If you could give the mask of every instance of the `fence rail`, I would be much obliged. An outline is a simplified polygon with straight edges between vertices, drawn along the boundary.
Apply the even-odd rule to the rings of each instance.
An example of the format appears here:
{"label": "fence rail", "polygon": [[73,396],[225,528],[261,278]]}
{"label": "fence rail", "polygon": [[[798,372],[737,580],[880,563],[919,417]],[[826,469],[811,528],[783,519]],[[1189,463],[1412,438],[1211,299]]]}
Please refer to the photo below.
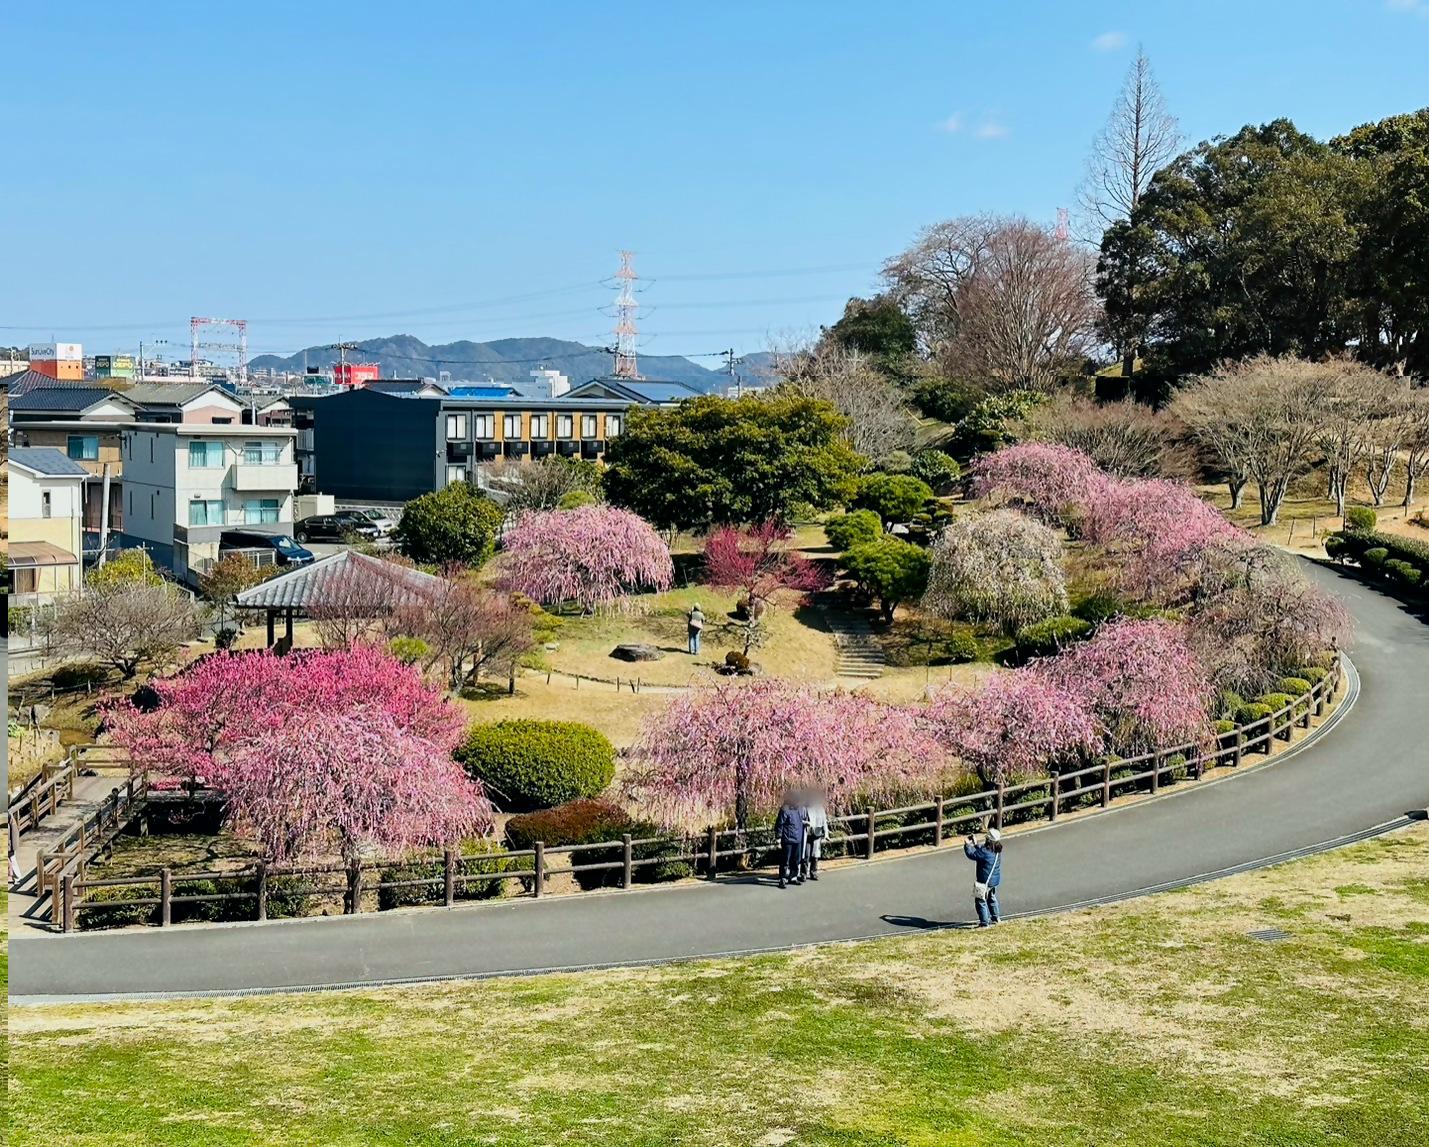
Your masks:
{"label": "fence rail", "polygon": [[74,904],[60,902],[65,889],[76,880],[83,880],[89,864],[124,828],[147,799],[147,778],[131,775],[124,785],[114,787],[90,816],[72,829],[51,849],[37,854],[35,868],[36,900],[50,896],[50,921],[55,922],[57,904],[61,919],[72,911]]}
{"label": "fence rail", "polygon": [[[1344,674],[1338,657],[1326,675],[1305,694],[1258,721],[1215,736],[1210,744],[1192,743],[1051,773],[1047,777],[888,809],[872,809],[829,817],[831,835],[823,844],[830,854],[872,859],[879,845],[909,847],[924,843],[938,847],[973,827],[1040,819],[1051,822],[1080,807],[1104,807],[1132,790],[1154,795],[1168,784],[1200,780],[1211,768],[1240,766],[1249,753],[1271,753],[1276,740],[1291,741],[1295,727],[1308,729],[1338,694]],[[551,876],[614,874],[614,888],[631,889],[643,868],[684,864],[691,873],[714,877],[731,857],[755,861],[775,848],[769,827],[741,830],[711,826],[702,834],[621,839],[588,844],[549,846],[537,841],[528,849],[465,855],[453,850],[378,863],[378,903],[384,890],[397,902],[452,905],[458,900],[498,894],[509,881],[534,898],[545,896]],[[361,863],[275,867],[262,860],[228,871],[176,873],[167,868],[146,876],[85,879],[85,863],[71,850],[68,860],[45,869],[64,932],[76,929],[81,913],[156,908],[157,923],[164,927],[190,918],[268,920],[279,903],[287,916],[296,900],[309,904],[324,897],[341,897],[344,914],[360,913],[371,867]],[[127,790],[114,790],[110,825],[145,796],[132,777]],[[242,917],[224,913],[224,904],[252,902]],[[204,911],[175,915],[174,907],[204,906]],[[119,890],[134,888],[146,893],[132,898]],[[101,827],[88,838],[103,840]]]}

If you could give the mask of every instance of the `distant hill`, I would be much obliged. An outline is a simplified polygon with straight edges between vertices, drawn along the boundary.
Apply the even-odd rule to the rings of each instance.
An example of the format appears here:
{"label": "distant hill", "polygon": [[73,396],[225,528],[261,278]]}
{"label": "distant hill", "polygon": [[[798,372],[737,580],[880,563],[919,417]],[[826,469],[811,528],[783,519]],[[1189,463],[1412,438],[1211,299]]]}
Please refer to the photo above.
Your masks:
{"label": "distant hill", "polygon": [[[379,362],[383,378],[437,378],[440,371],[449,371],[453,380],[478,382],[490,378],[498,382],[528,382],[531,370],[543,367],[561,371],[576,385],[611,373],[611,357],[604,349],[552,338],[517,338],[483,342],[461,341],[430,346],[413,336],[401,334],[385,338],[363,340],[347,353],[348,362]],[[705,390],[722,389],[727,383],[727,376],[680,356],[639,356],[640,373],[648,378],[683,382]],[[302,372],[305,366],[327,367],[339,361],[338,352],[322,347],[312,347],[288,357],[265,355],[249,360],[250,369],[266,368],[277,371]]]}

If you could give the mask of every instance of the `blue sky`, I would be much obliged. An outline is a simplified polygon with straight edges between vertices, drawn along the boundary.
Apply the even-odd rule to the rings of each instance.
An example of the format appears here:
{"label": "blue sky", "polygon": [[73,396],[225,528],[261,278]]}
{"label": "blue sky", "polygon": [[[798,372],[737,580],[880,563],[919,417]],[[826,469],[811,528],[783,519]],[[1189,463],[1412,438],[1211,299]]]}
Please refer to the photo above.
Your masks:
{"label": "blue sky", "polygon": [[11,4],[2,20],[8,60],[0,110],[10,163],[1,216],[10,272],[0,284],[0,344],[71,338],[102,354],[167,337],[181,356],[190,314],[249,318],[251,354],[407,331],[429,341],[541,335],[606,342],[618,248],[634,248],[643,282],[642,349],[652,354],[754,349],[836,318],[846,297],[873,289],[879,262],[908,243],[922,225],[965,212],[1004,211],[1051,221],[1072,199],[1084,155],[1140,41],[1190,142],[1284,115],[1318,136],[1429,103],[1429,0],[1203,0],[1186,4],[869,2],[573,3],[100,3]]}

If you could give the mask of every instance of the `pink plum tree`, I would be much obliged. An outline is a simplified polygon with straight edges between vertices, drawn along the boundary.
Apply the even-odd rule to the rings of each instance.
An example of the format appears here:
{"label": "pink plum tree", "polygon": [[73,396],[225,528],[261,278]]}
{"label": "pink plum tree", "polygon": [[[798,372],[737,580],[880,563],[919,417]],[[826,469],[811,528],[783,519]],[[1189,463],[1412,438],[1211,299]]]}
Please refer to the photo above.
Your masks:
{"label": "pink plum tree", "polygon": [[775,594],[782,589],[807,592],[825,588],[829,579],[822,569],[791,547],[789,529],[775,520],[771,520],[745,529],[723,526],[712,531],[706,541],[704,553],[707,580],[713,587],[740,590],[748,602],[752,614],[771,603]]}
{"label": "pink plum tree", "polygon": [[462,712],[423,682],[418,671],[375,648],[359,646],[349,650],[299,653],[280,658],[266,653],[214,653],[178,677],[152,682],[152,705],[123,700],[104,711],[109,736],[147,769],[167,778],[202,778],[225,796],[231,826],[260,844],[271,859],[283,861],[337,849],[349,861],[364,847],[399,850],[419,845],[447,843],[491,829],[492,811],[484,792],[450,757],[465,727]]}
{"label": "pink plum tree", "polygon": [[673,582],[673,565],[668,548],[649,524],[633,512],[604,504],[590,504],[571,509],[523,513],[503,537],[502,585],[546,606],[571,601],[587,612],[611,607],[633,592],[667,590]]}
{"label": "pink plum tree", "polygon": [[1107,479],[1089,455],[1075,449],[1052,443],[1026,442],[1004,448],[975,460],[973,467],[972,494],[995,502],[1019,507],[1043,521],[1054,525],[1066,522],[1069,512],[1085,507],[1094,497],[1095,488]]}
{"label": "pink plum tree", "polygon": [[732,816],[736,828],[744,831],[754,815],[774,810],[786,789],[797,784],[817,784],[826,790],[831,806],[845,809],[854,799],[933,788],[944,767],[944,755],[915,712],[844,693],[826,694],[783,681],[768,679],[692,691],[648,719],[630,755],[635,762],[624,788],[635,803],[665,824],[696,827]]}

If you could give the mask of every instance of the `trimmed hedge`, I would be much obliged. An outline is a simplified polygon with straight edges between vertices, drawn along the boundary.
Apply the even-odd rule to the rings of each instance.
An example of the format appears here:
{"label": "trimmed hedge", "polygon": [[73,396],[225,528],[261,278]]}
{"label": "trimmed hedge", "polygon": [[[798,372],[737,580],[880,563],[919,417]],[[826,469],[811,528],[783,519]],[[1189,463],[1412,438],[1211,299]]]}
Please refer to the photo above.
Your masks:
{"label": "trimmed hedge", "polygon": [[1312,684],[1309,680],[1296,676],[1288,676],[1280,679],[1278,685],[1280,692],[1296,697],[1304,696],[1312,690]]}
{"label": "trimmed hedge", "polygon": [[1374,509],[1367,507],[1351,507],[1346,510],[1344,517],[1344,529],[1359,532],[1373,532],[1377,527],[1377,515]]}
{"label": "trimmed hedge", "polygon": [[865,508],[832,518],[823,526],[831,547],[841,551],[846,551],[858,545],[876,540],[884,534],[882,522],[877,513]]}
{"label": "trimmed hedge", "polygon": [[1339,553],[1333,556],[1358,560],[1371,549],[1383,549],[1387,555],[1410,563],[1421,569],[1429,568],[1429,543],[1415,539],[1374,531],[1345,530],[1330,535],[1327,539],[1327,552],[1331,540],[1340,539],[1335,543]]}
{"label": "trimmed hedge", "polygon": [[1264,721],[1272,715],[1279,706],[1273,707],[1260,701],[1245,704],[1236,710],[1234,718],[1235,724],[1243,726],[1252,726]]}
{"label": "trimmed hedge", "polygon": [[1303,679],[1314,685],[1324,681],[1329,675],[1328,669],[1317,665],[1311,665],[1296,669],[1292,676]]}
{"label": "trimmed hedge", "polygon": [[[513,850],[529,849],[539,840],[547,846],[582,845],[610,843],[608,848],[586,849],[570,857],[570,862],[576,866],[620,861],[623,857],[622,836],[628,832],[635,840],[661,835],[657,826],[631,818],[623,809],[607,801],[582,799],[542,811],[510,818],[506,826],[506,840]],[[690,864],[676,859],[680,849],[679,840],[664,839],[634,846],[633,860],[648,860],[670,857],[666,863],[640,865],[632,870],[636,883],[650,883],[679,879],[690,874]],[[613,868],[573,873],[574,879],[583,890],[617,886],[622,882],[622,868]]]}
{"label": "trimmed hedge", "polygon": [[503,808],[522,811],[549,808],[575,799],[593,797],[605,789],[614,777],[614,747],[600,731],[579,722],[515,719],[473,726],[454,756],[472,777],[480,779]]}
{"label": "trimmed hedge", "polygon": [[1223,718],[1233,716],[1245,703],[1244,697],[1232,690],[1223,690],[1217,696],[1215,706],[1216,713]]}
{"label": "trimmed hedge", "polygon": [[1021,660],[1052,655],[1062,651],[1072,644],[1089,636],[1093,628],[1092,622],[1080,617],[1063,615],[1049,618],[1026,626],[1019,630],[1016,636],[1017,651]]}
{"label": "trimmed hedge", "polygon": [[1389,552],[1387,548],[1378,546],[1366,550],[1361,556],[1362,563],[1369,566],[1378,567],[1384,564],[1388,558]]}

